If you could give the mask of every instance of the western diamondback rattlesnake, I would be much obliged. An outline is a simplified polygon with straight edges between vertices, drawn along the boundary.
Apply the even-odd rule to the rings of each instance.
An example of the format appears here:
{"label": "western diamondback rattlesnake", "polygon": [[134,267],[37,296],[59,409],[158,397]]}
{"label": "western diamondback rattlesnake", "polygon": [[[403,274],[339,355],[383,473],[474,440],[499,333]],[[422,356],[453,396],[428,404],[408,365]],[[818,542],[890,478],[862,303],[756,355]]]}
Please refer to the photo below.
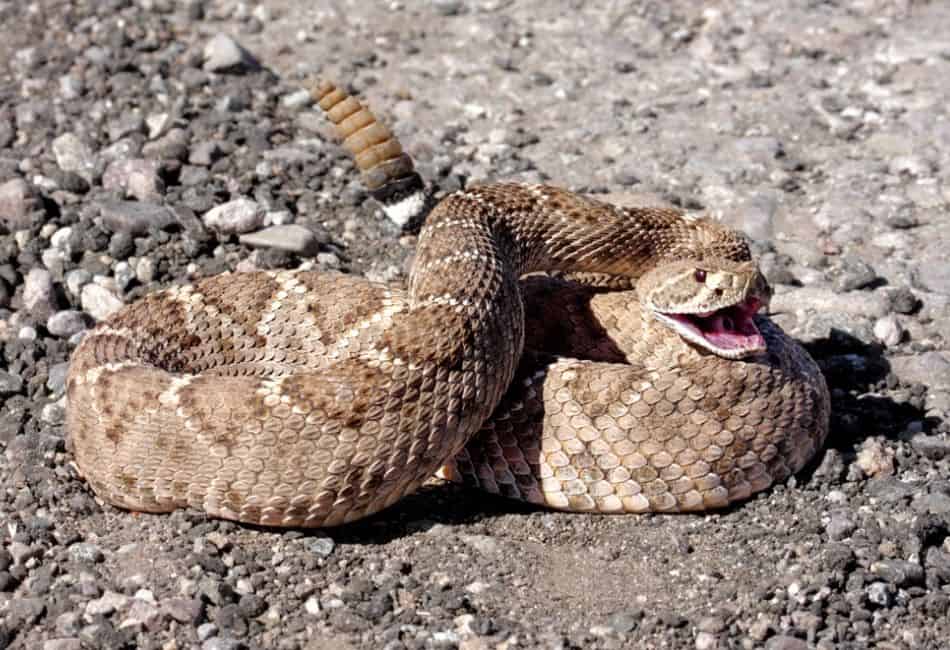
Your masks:
{"label": "western diamondback rattlesnake", "polygon": [[[411,492],[438,469],[492,491],[559,508],[619,512],[702,510],[727,505],[796,472],[819,448],[827,432],[829,400],[824,380],[810,356],[757,312],[770,293],[742,237],[718,223],[659,208],[619,208],[545,185],[488,184],[453,193],[435,204],[393,135],[348,94],[327,83],[313,90],[363,171],[365,181],[392,218],[409,223],[428,211],[406,292],[353,277],[315,272],[260,272],[218,276],[147,296],[102,323],[87,335],[73,355],[68,381],[68,427],[79,470],[100,497],[116,505],[140,511],[167,511],[188,505],[225,518],[276,526],[331,526],[376,513]],[[635,285],[635,290],[607,291],[565,280],[524,275],[544,271],[600,274]]]}

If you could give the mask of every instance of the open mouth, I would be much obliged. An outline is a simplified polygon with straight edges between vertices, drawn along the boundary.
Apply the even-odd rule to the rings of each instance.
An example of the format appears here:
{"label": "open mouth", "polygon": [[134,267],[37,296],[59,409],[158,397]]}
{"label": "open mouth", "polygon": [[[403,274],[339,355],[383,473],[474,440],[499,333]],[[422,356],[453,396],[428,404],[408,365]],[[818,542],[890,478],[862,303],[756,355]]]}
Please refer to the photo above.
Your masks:
{"label": "open mouth", "polygon": [[764,351],[766,347],[765,339],[754,323],[754,316],[762,305],[761,301],[753,296],[738,304],[708,312],[690,314],[654,312],[659,320],[670,327],[685,339],[718,355],[729,358],[740,358]]}

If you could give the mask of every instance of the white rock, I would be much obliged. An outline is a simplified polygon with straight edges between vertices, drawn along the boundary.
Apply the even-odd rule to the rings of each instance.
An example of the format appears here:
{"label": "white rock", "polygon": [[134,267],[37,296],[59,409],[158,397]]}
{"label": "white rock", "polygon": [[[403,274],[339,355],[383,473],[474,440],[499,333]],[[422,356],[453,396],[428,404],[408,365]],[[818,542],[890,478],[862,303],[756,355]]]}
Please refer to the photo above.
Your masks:
{"label": "white rock", "polygon": [[265,209],[255,201],[245,198],[240,198],[210,209],[203,217],[204,222],[207,227],[221,234],[241,234],[260,229],[263,224],[265,215]]}
{"label": "white rock", "polygon": [[904,329],[897,318],[893,313],[878,319],[874,324],[873,329],[874,336],[887,347],[892,347],[900,343],[904,334]]}
{"label": "white rock", "polygon": [[109,290],[95,283],[89,283],[82,288],[81,295],[81,303],[84,311],[90,314],[97,322],[105,319],[119,310],[123,305],[122,300]]}

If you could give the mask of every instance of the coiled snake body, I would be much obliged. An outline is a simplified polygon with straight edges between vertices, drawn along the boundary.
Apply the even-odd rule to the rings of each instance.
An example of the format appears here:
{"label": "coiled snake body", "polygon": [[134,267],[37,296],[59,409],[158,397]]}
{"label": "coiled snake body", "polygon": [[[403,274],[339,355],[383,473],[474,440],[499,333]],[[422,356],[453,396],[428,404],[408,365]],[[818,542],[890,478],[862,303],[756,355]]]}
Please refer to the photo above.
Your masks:
{"label": "coiled snake body", "polygon": [[[378,512],[414,490],[438,469],[491,491],[558,508],[610,512],[704,510],[742,499],[799,469],[818,449],[827,433],[829,393],[812,358],[765,318],[755,315],[770,293],[742,237],[714,221],[687,218],[674,210],[614,207],[549,186],[489,184],[457,192],[434,204],[393,136],[352,98],[329,84],[314,90],[364,172],[364,179],[390,215],[408,223],[429,212],[419,240],[407,291],[337,274],[286,271],[226,274],[150,295],[123,309],[88,333],[73,355],[68,380],[68,427],[79,470],[100,497],[122,508],[155,512],[190,506],[224,518],[275,526],[332,526]],[[596,275],[636,288],[608,292],[584,282],[524,275],[553,271]]]}

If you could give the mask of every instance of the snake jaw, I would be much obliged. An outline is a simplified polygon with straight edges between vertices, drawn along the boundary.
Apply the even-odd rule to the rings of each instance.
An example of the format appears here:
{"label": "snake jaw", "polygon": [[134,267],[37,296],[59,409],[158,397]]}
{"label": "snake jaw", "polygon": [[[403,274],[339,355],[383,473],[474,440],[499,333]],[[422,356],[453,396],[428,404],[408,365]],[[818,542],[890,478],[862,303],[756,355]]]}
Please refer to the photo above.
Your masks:
{"label": "snake jaw", "polygon": [[686,340],[724,358],[737,359],[747,357],[765,351],[766,343],[753,318],[763,303],[756,297],[747,297],[743,302],[710,311],[691,313],[664,312],[654,309],[653,313],[656,318]]}

